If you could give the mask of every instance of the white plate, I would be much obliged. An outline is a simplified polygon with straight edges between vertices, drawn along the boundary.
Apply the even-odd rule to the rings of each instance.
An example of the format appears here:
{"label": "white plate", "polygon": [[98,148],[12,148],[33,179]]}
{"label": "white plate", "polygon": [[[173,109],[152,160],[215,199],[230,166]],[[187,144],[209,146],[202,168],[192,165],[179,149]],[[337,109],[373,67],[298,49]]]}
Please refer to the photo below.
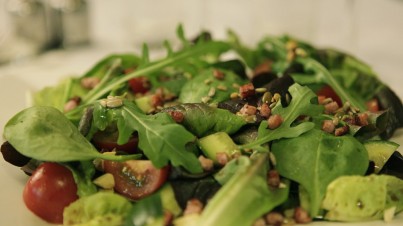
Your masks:
{"label": "white plate", "polygon": [[[110,51],[106,50],[94,50],[89,49],[80,51],[66,52],[56,52],[45,55],[38,60],[26,63],[0,68],[0,121],[1,133],[7,120],[20,110],[25,107],[25,98],[27,91],[38,89],[46,85],[50,85],[54,84],[63,76],[73,73],[77,74],[83,72],[91,66],[95,62],[105,56]],[[9,226],[44,226],[48,225],[30,212],[24,205],[22,199],[22,191],[27,178],[19,169],[8,164],[0,157],[0,178],[1,182],[0,197],[0,225]],[[345,223],[317,222],[309,225],[322,226],[378,226],[382,225],[393,226],[398,226],[403,225],[403,214],[399,214],[392,222],[387,224],[383,222]],[[396,91],[400,92],[398,96],[403,97],[401,90],[397,89],[399,85],[396,82],[390,75],[397,72],[392,72],[384,70],[389,76],[386,82]],[[399,130],[394,140],[403,145],[403,131]],[[386,68],[380,66],[377,68]]]}

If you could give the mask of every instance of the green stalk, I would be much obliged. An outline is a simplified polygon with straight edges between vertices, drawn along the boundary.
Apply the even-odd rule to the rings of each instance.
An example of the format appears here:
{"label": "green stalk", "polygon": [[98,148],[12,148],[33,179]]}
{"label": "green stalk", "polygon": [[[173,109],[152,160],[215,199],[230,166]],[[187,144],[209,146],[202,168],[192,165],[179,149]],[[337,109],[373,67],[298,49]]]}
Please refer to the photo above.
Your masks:
{"label": "green stalk", "polygon": [[209,49],[216,49],[218,48],[226,51],[229,47],[227,43],[221,42],[210,42],[202,45],[195,46],[194,48],[186,49],[176,54],[174,54],[170,57],[145,65],[144,67],[139,69],[116,80],[112,81],[101,88],[96,92],[90,93],[83,99],[82,103],[84,104],[91,103],[97,100],[108,93],[115,87],[119,85],[128,81],[133,78],[150,74],[165,67],[170,66],[181,61],[201,55],[209,52]]}

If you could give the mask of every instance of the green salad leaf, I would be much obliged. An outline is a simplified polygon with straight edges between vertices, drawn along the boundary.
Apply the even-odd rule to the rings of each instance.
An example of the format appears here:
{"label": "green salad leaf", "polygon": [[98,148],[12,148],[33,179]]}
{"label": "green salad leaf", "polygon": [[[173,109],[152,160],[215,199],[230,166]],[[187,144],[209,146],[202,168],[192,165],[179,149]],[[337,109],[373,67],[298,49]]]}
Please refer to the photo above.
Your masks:
{"label": "green salad leaf", "polygon": [[211,68],[202,72],[194,77],[186,83],[185,83],[179,96],[179,101],[183,103],[202,103],[200,102],[209,103],[217,103],[229,99],[231,93],[238,92],[238,89],[234,87],[234,84],[241,85],[245,83],[245,81],[232,71],[220,70],[220,72],[224,74],[222,79],[218,79],[214,77],[215,69]]}
{"label": "green salad leaf", "polygon": [[171,107],[163,109],[163,112],[173,112],[177,111],[183,113],[184,117],[182,124],[191,132],[195,134],[196,136],[201,137],[208,133],[221,132],[225,132],[229,134],[232,134],[239,130],[246,122],[243,117],[238,116],[226,110],[213,107],[206,104],[200,103],[184,103],[186,104],[181,104]]}
{"label": "green salad leaf", "polygon": [[191,173],[199,173],[203,171],[197,157],[190,151],[185,148],[187,144],[195,141],[195,136],[184,128],[183,126],[178,124],[166,113],[162,113],[154,115],[146,115],[140,111],[134,103],[126,100],[120,110],[122,115],[118,116],[117,122],[119,133],[118,143],[125,143],[134,131],[138,131],[139,141],[139,147],[150,160],[152,161],[153,165],[159,168],[165,166],[170,162],[175,166],[182,166]]}
{"label": "green salad leaf", "polygon": [[40,106],[28,108],[18,113],[8,121],[4,129],[4,137],[22,154],[37,160],[58,162],[79,161],[92,160],[96,158],[119,161],[138,158],[141,155],[128,155],[124,156],[106,155],[101,154],[78,130],[60,111],[52,107]]}
{"label": "green salad leaf", "polygon": [[277,128],[272,130],[268,128],[267,121],[262,121],[259,127],[258,132],[258,136],[256,140],[247,144],[241,145],[241,148],[261,149],[261,145],[263,145],[271,141],[276,140],[282,138],[288,138],[297,137],[306,132],[314,128],[314,122],[303,122],[295,126],[292,125],[297,118],[301,116],[314,116],[319,114],[323,112],[323,106],[314,103],[317,96],[307,87],[303,87],[298,84],[294,84],[289,88],[289,92],[292,97],[290,104],[286,107],[284,107],[279,103],[272,109],[272,114],[278,114],[282,117],[283,121],[281,125]]}
{"label": "green salad leaf", "polygon": [[318,213],[328,185],[335,179],[341,176],[348,175],[364,175],[368,167],[368,154],[365,148],[360,142],[350,135],[346,135],[338,137],[317,129],[314,129],[297,137],[288,139],[282,139],[274,142],[271,149],[276,159],[277,165],[277,169],[281,175],[301,184],[308,193],[309,201],[309,211],[311,216],[315,217]]}
{"label": "green salad leaf", "polygon": [[267,154],[258,153],[254,158],[248,167],[240,167],[231,179],[225,183],[225,184],[209,202],[203,211],[201,217],[199,218],[198,225],[212,225],[231,226],[252,225],[256,219],[268,212],[286,200],[289,192],[289,184],[286,184],[285,188],[269,188],[267,181],[268,159]]}

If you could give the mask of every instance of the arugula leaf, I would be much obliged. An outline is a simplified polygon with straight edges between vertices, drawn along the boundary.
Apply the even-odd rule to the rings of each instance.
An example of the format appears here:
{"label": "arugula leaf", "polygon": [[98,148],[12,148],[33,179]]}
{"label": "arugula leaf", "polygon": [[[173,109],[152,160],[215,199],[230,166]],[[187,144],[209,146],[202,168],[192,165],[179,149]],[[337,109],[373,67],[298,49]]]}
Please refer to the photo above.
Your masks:
{"label": "arugula leaf", "polygon": [[300,136],[289,139],[282,139],[273,143],[271,149],[276,158],[277,165],[277,169],[281,175],[302,185],[307,192],[309,197],[309,211],[311,216],[315,217],[321,207],[321,203],[325,195],[328,184],[338,177],[345,175],[364,175],[368,166],[368,154],[365,148],[360,142],[350,135],[346,135],[337,137],[318,129],[314,129]]}
{"label": "arugula leaf", "polygon": [[132,54],[113,54],[104,58],[97,63],[81,77],[97,77],[102,78],[108,70],[110,66],[111,62],[115,61],[116,59],[120,59],[122,63],[122,67],[124,68],[128,68],[136,66],[140,63],[141,59],[137,56]]}
{"label": "arugula leaf", "polygon": [[9,143],[13,145],[21,154],[38,160],[59,162],[78,161],[92,160],[96,158],[119,161],[138,158],[141,155],[128,155],[124,156],[106,155],[101,154],[78,130],[73,123],[68,120],[60,111],[53,107],[39,106],[26,109],[18,113],[8,121],[4,129],[4,136]]}
{"label": "arugula leaf", "polygon": [[135,104],[125,99],[124,104],[120,109],[121,113],[117,117],[117,123],[119,134],[118,143],[121,144],[127,142],[130,136],[134,131],[138,131],[139,141],[139,147],[157,168],[167,165],[169,160],[174,166],[182,166],[187,170],[193,173],[199,173],[203,171],[197,157],[191,152],[186,149],[187,144],[195,141],[195,136],[186,130],[183,126],[176,123],[173,120],[167,113],[163,113],[154,115],[146,115],[139,110]]}
{"label": "arugula leaf", "polygon": [[306,75],[309,76],[315,76],[316,80],[327,84],[331,86],[337,94],[342,100],[344,102],[348,101],[354,106],[358,108],[362,111],[365,111],[366,109],[365,103],[356,96],[351,95],[336,79],[324,66],[314,59],[307,57],[303,58],[299,57],[295,60],[299,63],[302,64],[306,72],[312,71],[315,75]]}
{"label": "arugula leaf", "polygon": [[273,130],[269,129],[268,126],[267,121],[262,121],[258,129],[258,137],[255,141],[239,146],[243,149],[248,149],[250,148],[258,150],[262,150],[261,146],[271,141],[276,140],[282,138],[288,138],[297,137],[315,127],[314,123],[310,122],[303,122],[293,127],[292,124],[299,116],[313,116],[321,114],[323,111],[323,106],[314,103],[316,96],[308,87],[303,87],[296,83],[289,87],[289,92],[292,97],[292,99],[290,103],[287,107],[283,107],[280,102],[272,109],[272,114],[278,114],[282,117],[283,121],[281,125],[277,128]]}
{"label": "arugula leaf", "polygon": [[199,137],[206,135],[207,133],[218,132],[222,131],[231,134],[239,130],[246,122],[243,118],[232,113],[226,110],[215,108],[210,106],[206,104],[198,103],[186,103],[163,109],[163,112],[169,112],[176,111],[180,112],[184,114],[184,119],[182,123],[188,130],[194,134]]}
{"label": "arugula leaf", "polygon": [[268,163],[267,154],[258,153],[251,162],[248,167],[241,167],[236,173],[217,193],[208,203],[201,215],[198,225],[220,225],[224,226],[241,225],[252,225],[255,220],[275,207],[284,202],[287,198],[289,191],[289,184],[286,184],[285,188],[280,188],[272,189],[268,187],[266,176],[267,178]]}

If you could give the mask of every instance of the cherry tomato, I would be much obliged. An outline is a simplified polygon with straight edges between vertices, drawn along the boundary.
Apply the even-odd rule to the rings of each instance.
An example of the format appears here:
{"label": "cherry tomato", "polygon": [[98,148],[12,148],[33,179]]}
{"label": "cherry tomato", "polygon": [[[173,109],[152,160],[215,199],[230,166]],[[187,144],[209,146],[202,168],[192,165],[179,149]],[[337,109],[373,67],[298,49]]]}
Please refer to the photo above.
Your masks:
{"label": "cherry tomato", "polygon": [[341,99],[336,93],[329,85],[326,85],[321,88],[321,89],[317,91],[317,95],[320,96],[325,96],[327,98],[332,98],[335,102],[336,100],[337,104],[341,107],[342,106],[342,102]]}
{"label": "cherry tomato", "polygon": [[61,224],[63,221],[63,212],[64,208],[74,201],[78,199],[77,192],[77,187],[72,174],[70,170],[60,164],[47,162],[41,164],[34,172],[27,182],[23,192],[23,200],[28,209],[32,211],[33,213],[49,223]]}
{"label": "cherry tomato", "polygon": [[150,160],[130,160],[123,162],[109,161],[105,161],[103,166],[106,173],[110,173],[114,176],[115,182],[115,191],[131,199],[136,200],[140,199],[147,196],[151,194],[161,187],[167,179],[169,172],[169,166],[164,167],[160,169],[155,168]]}
{"label": "cherry tomato", "polygon": [[127,153],[132,154],[137,152],[138,142],[138,138],[137,134],[133,134],[132,136],[126,144],[121,145],[117,144],[118,134],[117,132],[112,134],[104,133],[105,132],[100,132],[95,134],[92,141],[93,141],[94,146],[100,150],[104,149],[110,151],[114,150],[114,149],[126,152]]}
{"label": "cherry tomato", "polygon": [[128,81],[131,89],[133,92],[134,93],[141,93],[143,94],[149,91],[150,89],[150,84],[149,80],[145,77],[139,76],[141,77],[138,77],[131,79]]}

